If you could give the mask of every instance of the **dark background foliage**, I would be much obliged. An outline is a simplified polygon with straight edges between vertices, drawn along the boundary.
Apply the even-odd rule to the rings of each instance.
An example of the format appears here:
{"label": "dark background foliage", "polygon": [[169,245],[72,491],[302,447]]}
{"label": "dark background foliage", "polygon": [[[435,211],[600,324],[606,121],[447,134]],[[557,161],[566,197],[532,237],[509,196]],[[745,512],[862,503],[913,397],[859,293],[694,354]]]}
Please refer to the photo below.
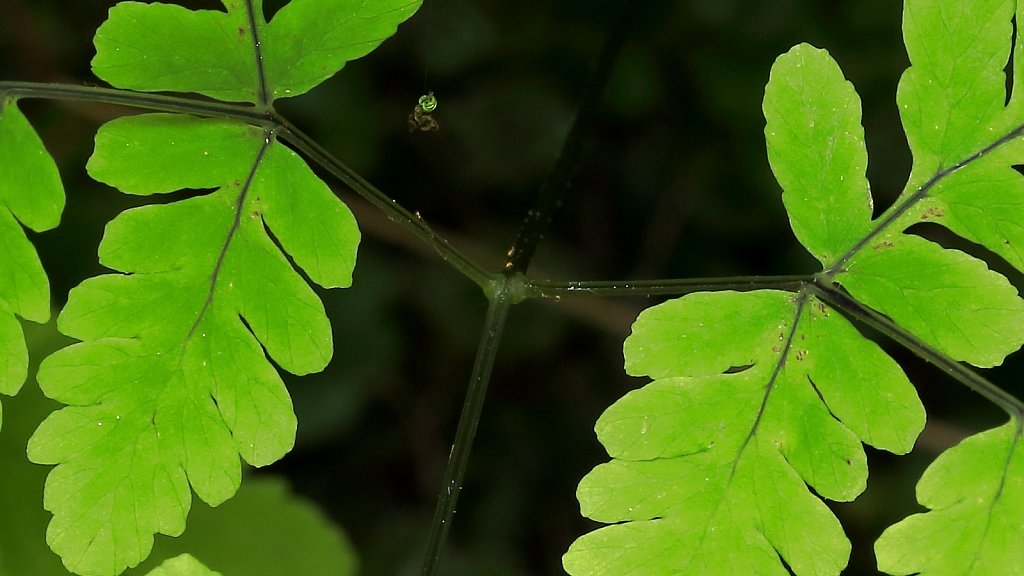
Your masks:
{"label": "dark background foliage", "polygon": [[[765,157],[760,104],[771,64],[776,56],[803,40],[829,49],[862,96],[876,213],[887,207],[902,187],[911,164],[894,101],[896,83],[907,62],[900,35],[901,3],[890,0],[650,1],[637,3],[626,41],[587,138],[572,186],[530,272],[535,278],[624,279],[808,273],[816,268],[793,238]],[[415,17],[377,51],[353,63],[312,93],[277,107],[375,185],[426,220],[457,246],[497,271],[539,184],[557,156],[589,67],[608,33],[624,25],[614,0],[429,0]],[[355,211],[365,234],[353,289],[322,293],[334,326],[336,354],[325,373],[288,381],[300,420],[297,449],[274,467],[348,531],[362,554],[364,575],[416,574],[466,384],[486,302],[477,288],[348,191],[331,183]],[[590,468],[607,459],[591,430],[598,415],[624,393],[645,383],[622,372],[621,345],[636,314],[656,299],[579,299],[521,304],[512,310],[442,573],[450,575],[561,575],[560,556],[575,537],[597,526],[579,516],[574,486]],[[127,111],[101,105],[28,101],[23,105],[61,166],[69,196],[62,228],[34,237],[51,278],[58,307],[81,279],[103,272],[94,255],[106,221],[136,201],[88,180],[83,170],[97,125]],[[855,503],[833,505],[855,544],[849,575],[875,573],[871,544],[884,526],[914,510],[913,485],[926,463],[964,435],[1000,420],[1000,415],[936,371],[883,342],[906,366],[930,410],[930,424],[912,456],[899,459],[872,451],[869,490]],[[91,38],[113,0],[0,0],[0,79],[97,83],[90,73]],[[426,88],[437,93],[439,132],[408,133],[405,118]],[[1014,390],[1014,360],[991,377]],[[220,3],[206,0],[180,3],[215,10]],[[284,3],[265,0],[269,14]]]}

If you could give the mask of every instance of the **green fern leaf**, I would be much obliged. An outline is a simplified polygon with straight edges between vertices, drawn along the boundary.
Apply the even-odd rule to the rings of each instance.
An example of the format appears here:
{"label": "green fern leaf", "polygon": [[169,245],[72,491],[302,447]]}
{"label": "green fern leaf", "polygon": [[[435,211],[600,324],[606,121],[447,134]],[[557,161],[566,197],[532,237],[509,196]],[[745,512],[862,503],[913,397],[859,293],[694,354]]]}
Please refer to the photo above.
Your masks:
{"label": "green fern leaf", "polygon": [[[155,532],[176,536],[183,531],[193,492],[213,506],[233,496],[241,480],[240,458],[256,467],[275,462],[292,448],[296,424],[290,398],[270,360],[294,375],[322,371],[333,353],[331,330],[322,303],[296,269],[324,288],[349,286],[360,235],[352,214],[296,154],[277,140],[277,128],[169,114],[149,114],[115,120],[101,127],[88,167],[90,175],[129,194],[150,195],[186,189],[216,189],[184,200],[127,210],[108,225],[99,250],[100,262],[117,273],[87,280],[73,290],[57,322],[61,332],[83,341],[49,356],[37,376],[46,395],[68,406],[45,419],[29,442],[29,457],[37,463],[57,465],[47,480],[43,506],[54,514],[46,539],[70,570],[80,574],[113,575],[139,563],[150,553]],[[414,12],[420,2],[351,2],[296,0],[280,10],[270,24],[264,23],[261,1],[224,1],[227,11],[191,11],[175,5],[126,2],[116,5],[96,35],[95,73],[119,88],[196,92],[221,99],[253,102],[269,109],[273,98],[305,92],[340,69],[346,61],[368,53]]]}
{"label": "green fern leaf", "polygon": [[583,536],[569,550],[563,561],[570,574],[691,574],[716,575],[787,573],[778,560],[780,555],[797,574],[837,574],[846,563],[850,548],[837,521],[805,484],[827,499],[849,501],[864,490],[868,470],[860,441],[899,453],[909,451],[924,422],[923,407],[899,366],[843,318],[812,298],[778,291],[697,293],[652,308],[640,315],[624,348],[629,374],[652,376],[656,381],[622,398],[597,423],[598,436],[614,460],[595,469],[581,483],[578,493],[584,515],[605,523],[624,522]]}
{"label": "green fern leaf", "polygon": [[[929,170],[942,171],[957,153],[973,160],[934,185],[935,191],[922,201],[922,218],[934,219],[965,238],[986,246],[1019,270],[1024,269],[1024,183],[1013,167],[1024,155],[1020,134],[1024,116],[1024,50],[1018,33],[1013,52],[1013,82],[1007,103],[1003,68],[1010,53],[1008,40],[1013,32],[1012,18],[1021,23],[1024,7],[1016,3],[991,1],[941,6],[936,1],[914,0],[904,4],[904,33],[912,65],[901,80],[898,98],[909,140],[916,149],[913,180],[923,181]],[[874,545],[880,569],[894,575],[917,574],[924,576],[999,576],[1016,574],[1024,561],[1022,518],[1024,514],[1024,453],[1021,449],[1022,430],[1019,415],[1004,426],[972,436],[941,455],[925,472],[917,487],[918,501],[932,511],[911,516],[887,529]],[[989,327],[990,339],[1013,330],[1003,323]],[[929,125],[922,117],[925,112],[945,121]],[[1003,137],[992,145],[992,133]]]}
{"label": "green fern leaf", "polygon": [[1019,423],[1012,422],[1003,426],[971,437],[945,452],[926,470],[917,487],[918,501],[932,511],[913,515],[888,528],[876,543],[875,548],[880,570],[892,575],[951,576],[1015,575],[1024,564],[1024,526],[1020,523],[1024,513],[1024,451]]}
{"label": "green fern leaf", "polygon": [[36,322],[46,322],[50,316],[49,283],[35,250],[26,236],[22,225],[38,232],[57,227],[64,205],[64,191],[56,165],[14,100],[0,95],[0,223],[0,311],[0,394],[12,395],[17,393],[27,377],[28,355],[22,330],[15,315]]}
{"label": "green fern leaf", "polygon": [[[989,270],[985,263],[960,251],[946,250],[932,242],[902,232],[913,223],[932,220],[943,224],[950,209],[937,207],[946,199],[947,177],[928,184],[940,166],[958,165],[1011,130],[1004,126],[996,134],[984,129],[988,142],[976,137],[972,154],[964,153],[957,161],[925,159],[927,176],[912,176],[906,190],[889,211],[872,222],[870,197],[865,177],[866,159],[859,123],[859,101],[853,121],[841,125],[837,119],[855,93],[828,54],[802,44],[777,60],[765,96],[766,135],[771,166],[784,190],[783,197],[795,234],[833,277],[862,302],[885,313],[925,341],[954,358],[985,367],[996,365],[1024,343],[1024,303],[1005,277]],[[958,185],[970,188],[992,188],[988,173],[1014,172],[1001,149],[998,154],[985,155],[956,171]],[[988,247],[1012,245],[1011,238],[995,237]],[[830,89],[841,91],[830,97],[820,97],[816,91]],[[906,89],[913,67],[901,83],[900,95],[906,94]],[[1001,209],[1001,201],[987,208],[991,213]],[[821,85],[831,76],[834,89]],[[957,117],[946,109],[939,118]],[[1008,124],[1001,114],[992,123]]]}
{"label": "green fern leaf", "polygon": [[209,569],[196,559],[188,554],[183,554],[166,561],[157,568],[148,573],[148,576],[221,576],[220,572],[215,572]]}
{"label": "green fern leaf", "polygon": [[1024,303],[1003,277],[987,270],[983,262],[957,251],[940,249],[937,245],[903,233],[908,226],[920,222],[936,222],[1002,256],[1019,269],[1024,270],[1020,252],[1024,246],[1024,184],[1013,167],[1024,155],[1019,129],[1024,120],[1019,76],[1010,106],[1003,106],[1007,98],[1003,70],[1009,57],[1015,3],[1002,0],[980,0],[952,4],[935,0],[910,0],[905,3],[904,36],[912,65],[902,76],[896,97],[914,158],[913,172],[901,197],[879,220],[887,225],[878,235],[852,254],[836,279],[862,302],[886,314],[925,341],[954,358],[983,367],[995,366],[1024,343]]}
{"label": "green fern leaf", "polygon": [[[125,212],[109,224],[99,251],[102,264],[121,272],[88,280],[73,291],[57,322],[61,332],[84,341],[49,356],[41,367],[38,378],[45,394],[69,406],[46,419],[29,443],[29,456],[38,463],[59,464],[48,480],[44,505],[55,514],[47,540],[73,570],[83,573],[112,573],[137,563],[149,553],[153,532],[180,534],[189,505],[189,484],[203,500],[215,505],[232,496],[240,483],[239,455],[255,467],[272,463],[292,448],[296,423],[288,394],[260,345],[284,369],[300,375],[322,370],[332,353],[330,328],[321,302],[295,271],[274,239],[314,281],[331,287],[349,284],[359,234],[351,214],[299,157],[258,128],[217,120],[155,114],[118,119],[102,127],[89,168],[95,178],[136,194],[222,185],[217,191],[174,203],[142,207]],[[157,158],[169,171],[153,175],[133,169],[142,158]]]}
{"label": "green fern leaf", "polygon": [[194,92],[225,101],[258,102],[265,86],[270,100],[303,94],[340,70],[346,62],[366,55],[394,33],[398,25],[416,12],[422,0],[292,0],[278,12],[269,24],[263,19],[262,0],[221,0],[227,11],[191,10],[174,4],[122,2],[110,10],[109,18],[97,31],[95,42],[97,52],[92,64],[94,73],[116,87],[146,91]]}
{"label": "green fern leaf", "polygon": [[[898,365],[816,297],[809,284],[794,294],[771,292],[692,294],[641,313],[625,346],[627,372],[652,377],[654,382],[616,402],[598,421],[597,433],[613,460],[594,469],[580,484],[578,495],[584,515],[612,525],[577,539],[563,560],[573,575],[610,574],[839,574],[850,547],[836,519],[815,495],[832,500],[852,500],[864,489],[867,473],[860,441],[897,453],[907,453],[924,424],[924,410]],[[914,157],[914,170],[903,193],[891,208],[875,219],[866,174],[867,159],[857,94],[827,52],[805,45],[796,46],[774,64],[764,98],[768,152],[796,238],[823,264],[818,285],[839,284],[858,300],[888,315],[920,339],[954,359],[985,367],[996,365],[1024,343],[1024,302],[1007,279],[976,258],[904,232],[916,222],[935,221],[1021,266],[1021,181],[1012,167],[1022,157],[1023,89],[1017,90],[1007,106],[1003,70],[1008,54],[1014,3],[998,0],[958,3],[908,1],[904,29],[913,65],[901,81],[898,99]],[[971,504],[995,511],[990,479],[1011,477],[1007,446],[1002,459],[976,460],[988,485],[967,487],[938,463],[931,479],[922,480],[922,503],[940,508],[927,525],[911,519],[884,542],[888,566],[905,575],[923,568],[911,560],[947,543],[956,521],[931,493],[939,476],[953,483],[948,490],[975,498]],[[1019,478],[1009,485],[999,509],[1007,518],[1020,517]],[[1001,525],[990,537],[1001,545],[1021,532]],[[935,571],[939,574],[1010,574],[1004,571]]]}
{"label": "green fern leaf", "polygon": [[[271,474],[248,476],[232,499],[215,508],[197,502],[190,512],[187,531],[178,538],[156,538],[152,555],[141,565],[125,573],[135,576],[145,575],[166,560],[188,551],[212,569],[231,574],[270,576],[351,576],[356,573],[358,560],[351,544],[343,531],[326,517],[316,504],[296,494],[284,480]],[[46,545],[44,535],[49,516],[39,505],[43,492],[44,469],[28,462],[24,455],[25,444],[34,428],[53,408],[53,402],[45,399],[38,388],[29,386],[11,401],[7,426],[0,439],[0,508],[11,521],[0,523],[0,576],[67,576],[68,572]],[[52,323],[28,326],[26,331],[31,356],[66,345],[65,338],[60,337]]]}

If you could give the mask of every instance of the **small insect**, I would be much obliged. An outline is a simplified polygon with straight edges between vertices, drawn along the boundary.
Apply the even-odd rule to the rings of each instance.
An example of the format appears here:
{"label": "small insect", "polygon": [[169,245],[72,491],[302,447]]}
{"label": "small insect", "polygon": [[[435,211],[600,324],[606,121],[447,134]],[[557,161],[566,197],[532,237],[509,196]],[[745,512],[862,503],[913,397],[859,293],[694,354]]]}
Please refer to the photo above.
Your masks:
{"label": "small insect", "polygon": [[409,131],[413,132],[417,130],[424,132],[435,131],[439,129],[439,125],[431,114],[437,107],[438,103],[432,91],[426,94],[421,96],[408,118]]}

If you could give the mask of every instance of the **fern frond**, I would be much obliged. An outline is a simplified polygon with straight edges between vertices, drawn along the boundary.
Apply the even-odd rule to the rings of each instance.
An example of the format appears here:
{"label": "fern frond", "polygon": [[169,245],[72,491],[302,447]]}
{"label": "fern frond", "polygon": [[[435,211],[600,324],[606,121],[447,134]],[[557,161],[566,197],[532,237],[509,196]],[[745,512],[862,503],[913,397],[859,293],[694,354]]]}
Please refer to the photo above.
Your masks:
{"label": "fern frond", "polygon": [[[598,435],[613,460],[596,468],[581,482],[578,494],[585,515],[611,525],[580,538],[563,558],[572,575],[753,574],[837,574],[845,567],[850,545],[837,521],[819,499],[850,501],[864,490],[867,473],[860,441],[900,454],[909,451],[924,423],[924,410],[899,366],[836,311],[817,299],[809,283],[792,294],[773,292],[691,294],[641,313],[625,346],[627,372],[655,379],[610,407],[597,424]],[[999,364],[1024,343],[1024,302],[1007,279],[978,258],[906,232],[916,222],[936,222],[985,247],[1022,270],[1024,185],[1013,167],[1024,158],[1024,86],[1018,74],[1007,97],[1003,69],[1010,52],[1011,20],[1019,9],[1004,0],[952,3],[939,0],[908,0],[903,30],[913,65],[902,78],[897,97],[915,165],[905,190],[890,209],[873,218],[859,99],[827,52],[801,44],[775,61],[765,95],[764,108],[769,159],[797,240],[823,264],[813,283],[847,291],[859,303],[887,315],[924,345],[954,360],[985,368]],[[1010,424],[966,441],[934,464],[919,485],[919,499],[934,512],[915,516],[891,528],[878,543],[880,567],[895,574],[962,575],[1010,575],[1020,566],[1020,518],[1019,403],[1009,402]],[[1021,68],[1019,35],[1014,70]]]}
{"label": "fern frond", "polygon": [[[74,289],[57,322],[60,331],[81,341],[46,358],[37,377],[46,395],[68,406],[45,419],[29,442],[29,456],[34,462],[55,465],[47,480],[43,506],[54,514],[46,539],[72,572],[93,575],[115,575],[148,557],[156,532],[176,536],[183,531],[193,492],[213,506],[233,496],[241,481],[241,459],[256,467],[273,463],[292,448],[296,425],[291,400],[271,360],[284,370],[301,375],[323,370],[333,354],[332,332],[322,304],[303,276],[325,288],[350,285],[360,233],[350,211],[296,153],[277,140],[285,125],[266,120],[252,126],[235,120],[167,114],[149,114],[113,120],[100,128],[88,167],[91,176],[128,194],[145,195],[199,189],[187,199],[128,210],[109,223],[99,250],[100,262],[116,272],[87,280]],[[302,94],[387,38],[420,5],[418,1],[359,3],[322,0],[294,0],[266,24],[258,1],[224,1],[227,11],[191,10],[169,4],[120,2],[97,32],[94,72],[117,87],[138,90],[195,92],[223,100],[251,102],[273,120],[273,99]]]}

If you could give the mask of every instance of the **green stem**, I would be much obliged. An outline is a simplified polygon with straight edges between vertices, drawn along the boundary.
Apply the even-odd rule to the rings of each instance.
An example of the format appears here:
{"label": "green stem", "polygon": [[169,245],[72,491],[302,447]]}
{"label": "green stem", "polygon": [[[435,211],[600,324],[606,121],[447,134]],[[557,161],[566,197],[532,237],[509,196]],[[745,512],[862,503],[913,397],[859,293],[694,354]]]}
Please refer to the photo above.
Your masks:
{"label": "green stem", "polygon": [[33,98],[70,101],[84,101],[109,104],[207,117],[218,117],[229,118],[271,129],[276,127],[276,123],[269,112],[259,110],[250,105],[231,104],[209,100],[143,93],[133,91],[67,84],[0,81],[0,96],[7,94],[20,98]]}
{"label": "green stem", "polygon": [[572,125],[555,164],[545,179],[536,197],[533,205],[527,212],[518,234],[509,252],[505,267],[506,274],[525,274],[539,244],[549,227],[566,191],[570,185],[582,152],[585,130],[592,118],[602,92],[608,81],[616,59],[624,43],[632,15],[636,12],[632,2],[623,2],[619,17],[592,66],[582,93]]}
{"label": "green stem", "polygon": [[1024,402],[1011,395],[964,365],[956,361],[922,341],[908,331],[876,311],[862,304],[845,292],[832,285],[827,285],[816,279],[807,285],[814,294],[829,305],[854,317],[896,341],[918,356],[933,364],[959,382],[1003,409],[1014,419],[1019,422],[1024,419]]}
{"label": "green stem", "polygon": [[[596,105],[598,97],[607,81],[615,58],[622,44],[625,27],[621,21],[609,37],[589,77],[572,127],[554,167],[545,180],[509,252],[501,280],[485,275],[488,285],[484,287],[490,303],[470,382],[432,523],[421,576],[434,576],[439,566],[440,553],[448,534],[463,481],[504,324],[510,307],[524,298],[525,274],[538,244],[549,226],[574,172],[581,153],[583,129]],[[629,3],[623,2],[623,14],[630,14]]]}
{"label": "green stem", "polygon": [[743,291],[762,289],[771,289],[797,291],[813,277],[806,275],[793,275],[789,276],[753,276],[718,278],[670,279],[657,280],[621,281],[563,281],[529,280],[524,281],[523,293],[526,298],[546,298],[555,299],[576,296],[625,297],[637,297],[667,295],[682,295],[695,292],[728,290]]}
{"label": "green stem", "polygon": [[285,128],[281,137],[348,186],[382,212],[393,222],[404,228],[428,244],[447,262],[472,281],[485,290],[489,290],[497,276],[489,273],[482,267],[455,248],[444,238],[435,233],[422,218],[411,213],[364,179],[357,173],[332,155],[314,140],[294,126],[286,118],[274,117]]}
{"label": "green stem", "polygon": [[430,532],[421,576],[433,576],[438,568],[441,549],[446,539],[462,487],[473,443],[480,419],[487,390],[501,337],[509,310],[515,299],[508,281],[501,279],[498,283],[498,287],[490,301],[467,392],[447,465]]}
{"label": "green stem", "polygon": [[447,240],[434,233],[424,221],[411,213],[364,179],[285,119],[272,110],[262,111],[249,105],[231,104],[197,99],[87,86],[22,82],[0,82],[0,96],[9,95],[19,98],[34,98],[105,103],[167,112],[233,119],[272,130],[281,129],[280,138],[290,143],[384,213],[389,219],[429,244],[446,261],[483,289],[490,289],[496,276],[488,273],[476,263],[450,245]]}

